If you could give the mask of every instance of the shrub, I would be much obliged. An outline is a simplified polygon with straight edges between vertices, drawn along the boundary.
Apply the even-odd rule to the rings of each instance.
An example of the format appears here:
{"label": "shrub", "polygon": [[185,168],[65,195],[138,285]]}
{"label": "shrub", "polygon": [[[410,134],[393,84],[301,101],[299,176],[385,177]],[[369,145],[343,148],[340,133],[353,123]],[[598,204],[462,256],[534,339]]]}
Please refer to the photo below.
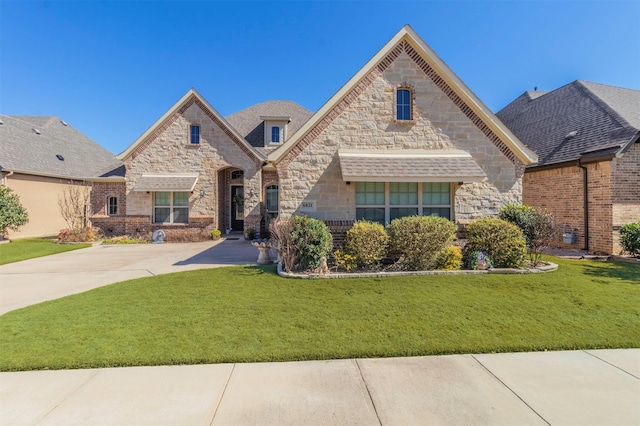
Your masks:
{"label": "shrub", "polygon": [[321,257],[328,257],[333,247],[333,238],[326,224],[320,220],[310,218],[306,216],[297,216],[295,217],[281,220],[272,224],[271,233],[272,237],[278,242],[280,257],[284,264],[284,268],[288,271],[295,270],[311,270],[319,267]]}
{"label": "shrub", "polygon": [[450,246],[443,251],[439,253],[436,259],[436,269],[449,270],[457,270],[461,268],[462,264],[462,252],[460,247],[456,246]]}
{"label": "shrub", "polygon": [[65,229],[61,230],[58,236],[58,241],[67,243],[72,242],[94,242],[102,239],[102,234],[99,228],[93,227],[83,227],[85,228],[75,229],[76,230]]}
{"label": "shrub", "polygon": [[543,250],[551,245],[555,236],[555,227],[553,218],[546,209],[540,209],[525,205],[508,204],[502,208],[499,214],[499,218],[505,220],[514,224],[520,228],[525,238],[530,260],[534,266],[538,264]]}
{"label": "shrub", "polygon": [[519,227],[511,223],[501,219],[491,218],[486,218],[475,221],[466,227],[468,242],[465,248],[465,255],[475,251],[481,251],[489,255],[495,267],[502,268],[519,268],[523,266],[526,255],[526,242],[522,232]]}
{"label": "shrub", "polygon": [[333,253],[335,265],[339,268],[343,270],[350,271],[357,267],[356,257],[350,254],[349,254],[342,250],[337,250]]}
{"label": "shrub", "polygon": [[625,225],[620,228],[620,241],[623,248],[626,252],[633,256],[640,256],[640,222],[636,222]]}
{"label": "shrub", "polygon": [[353,256],[358,267],[369,269],[377,267],[382,259],[386,254],[389,237],[381,224],[365,220],[360,220],[355,222],[353,226],[346,233],[344,250],[346,254]]}
{"label": "shrub", "polygon": [[245,239],[248,240],[253,240],[255,237],[255,233],[256,233],[254,228],[246,228],[244,231]]}
{"label": "shrub", "polygon": [[8,187],[0,185],[0,238],[2,238],[8,229],[15,231],[28,222],[28,214],[25,208],[21,204],[18,196]]}
{"label": "shrub", "polygon": [[150,242],[150,240],[140,236],[136,237],[132,237],[124,235],[122,236],[118,236],[111,238],[103,240],[103,244],[146,244]]}
{"label": "shrub", "polygon": [[409,270],[425,270],[434,269],[437,265],[437,258],[451,243],[455,237],[456,225],[452,222],[445,218],[430,216],[411,216],[394,219],[388,227],[390,255],[397,259],[395,266],[400,269]]}

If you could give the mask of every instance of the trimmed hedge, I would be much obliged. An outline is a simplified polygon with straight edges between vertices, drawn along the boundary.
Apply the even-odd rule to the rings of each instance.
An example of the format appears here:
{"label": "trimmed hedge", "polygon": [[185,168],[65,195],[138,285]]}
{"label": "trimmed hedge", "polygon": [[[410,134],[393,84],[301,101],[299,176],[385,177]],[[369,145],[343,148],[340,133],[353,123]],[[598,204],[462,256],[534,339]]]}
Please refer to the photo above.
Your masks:
{"label": "trimmed hedge", "polygon": [[469,253],[482,251],[490,256],[494,267],[499,268],[521,268],[524,264],[526,256],[526,242],[521,229],[517,226],[511,223],[501,219],[491,218],[485,218],[476,221],[468,225],[466,229],[468,241],[464,251],[467,256]]}
{"label": "trimmed hedge", "polygon": [[432,216],[411,216],[394,219],[388,227],[390,255],[396,259],[396,267],[405,270],[426,270],[435,269],[438,265],[438,256],[452,244],[457,228],[454,223],[445,218]]}
{"label": "trimmed hedge", "polygon": [[633,256],[640,256],[640,222],[636,222],[625,225],[620,228],[620,241],[623,248],[628,253]]}
{"label": "trimmed hedge", "polygon": [[354,259],[358,267],[366,269],[371,269],[377,267],[386,254],[389,238],[383,226],[379,223],[365,220],[359,220],[346,232],[344,248],[345,252],[354,257]]}

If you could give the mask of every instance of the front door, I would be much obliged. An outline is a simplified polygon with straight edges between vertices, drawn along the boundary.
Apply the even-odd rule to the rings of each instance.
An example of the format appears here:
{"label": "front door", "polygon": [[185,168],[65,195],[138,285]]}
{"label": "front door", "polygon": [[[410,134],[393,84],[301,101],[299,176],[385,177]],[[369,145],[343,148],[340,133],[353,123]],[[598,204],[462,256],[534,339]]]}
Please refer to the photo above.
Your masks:
{"label": "front door", "polygon": [[235,231],[244,231],[244,187],[239,185],[232,185],[231,188],[231,229]]}

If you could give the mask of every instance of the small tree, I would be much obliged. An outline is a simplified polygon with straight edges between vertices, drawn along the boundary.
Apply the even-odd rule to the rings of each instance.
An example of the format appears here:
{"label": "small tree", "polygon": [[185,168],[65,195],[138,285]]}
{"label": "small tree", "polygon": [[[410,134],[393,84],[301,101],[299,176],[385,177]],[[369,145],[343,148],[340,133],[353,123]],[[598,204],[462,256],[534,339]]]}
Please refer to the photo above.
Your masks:
{"label": "small tree", "polygon": [[82,229],[85,225],[86,217],[86,209],[90,201],[90,194],[85,185],[71,183],[67,185],[58,199],[58,203],[60,210],[62,216],[71,230],[74,231]]}
{"label": "small tree", "polygon": [[21,204],[18,195],[14,193],[10,188],[0,185],[0,237],[4,237],[8,230],[17,231],[22,226],[28,223],[28,214],[25,208]]}
{"label": "small tree", "polygon": [[531,263],[535,266],[539,263],[543,250],[549,247],[552,243],[556,233],[553,218],[549,212],[545,209],[537,208],[526,205],[522,205],[508,204],[503,207],[499,213],[499,218],[505,220],[514,224],[521,229],[526,240],[527,249]]}
{"label": "small tree", "polygon": [[633,256],[640,256],[640,222],[633,223],[627,224],[621,227],[620,232],[620,241],[623,248],[628,253]]}

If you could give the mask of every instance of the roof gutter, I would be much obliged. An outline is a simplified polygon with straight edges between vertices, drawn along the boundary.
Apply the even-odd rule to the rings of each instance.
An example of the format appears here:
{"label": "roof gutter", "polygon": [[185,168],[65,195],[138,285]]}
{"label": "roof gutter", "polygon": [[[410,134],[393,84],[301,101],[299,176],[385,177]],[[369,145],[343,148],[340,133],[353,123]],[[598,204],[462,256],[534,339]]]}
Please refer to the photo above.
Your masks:
{"label": "roof gutter", "polygon": [[588,176],[587,167],[582,164],[581,159],[578,158],[577,165],[583,172],[583,200],[584,234],[584,238],[585,242],[583,250],[588,252],[589,248],[589,222],[588,199]]}

